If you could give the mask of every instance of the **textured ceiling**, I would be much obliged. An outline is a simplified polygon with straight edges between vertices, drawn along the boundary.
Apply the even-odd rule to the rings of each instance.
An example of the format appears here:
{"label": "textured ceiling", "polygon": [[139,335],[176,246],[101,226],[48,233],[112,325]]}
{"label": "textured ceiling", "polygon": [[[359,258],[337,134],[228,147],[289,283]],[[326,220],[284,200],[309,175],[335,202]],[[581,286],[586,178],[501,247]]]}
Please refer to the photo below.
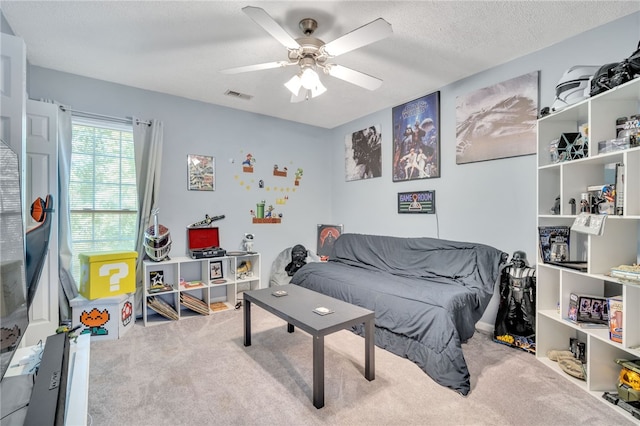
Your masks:
{"label": "textured ceiling", "polygon": [[[452,82],[543,48],[587,30],[640,10],[640,1],[346,1],[339,2],[307,1],[272,2],[268,1],[15,1],[0,0],[0,6],[14,33],[26,40],[28,61],[33,65],[322,127],[332,128],[374,112],[400,104],[436,90]],[[220,74],[221,69],[287,59],[286,49],[241,11],[247,5],[261,7],[294,38],[301,36],[298,21],[310,16],[319,22],[314,36],[328,42],[379,17],[393,26],[393,36],[337,57],[334,62],[380,78],[384,81],[380,88],[372,92],[329,76],[321,76],[328,92],[317,98],[297,104],[290,103],[290,93],[283,85],[296,71],[295,67],[279,68],[234,75]],[[224,94],[228,89],[253,96],[251,100],[233,98]]]}

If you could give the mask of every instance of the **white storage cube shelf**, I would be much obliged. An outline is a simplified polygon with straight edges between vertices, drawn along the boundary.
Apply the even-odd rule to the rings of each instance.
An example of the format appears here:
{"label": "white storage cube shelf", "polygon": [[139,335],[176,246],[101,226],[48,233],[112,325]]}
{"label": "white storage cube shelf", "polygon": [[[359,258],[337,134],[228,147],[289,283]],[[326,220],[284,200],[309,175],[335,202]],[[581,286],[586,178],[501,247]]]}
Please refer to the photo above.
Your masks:
{"label": "white storage cube shelf", "polygon": [[[640,359],[640,284],[608,276],[612,267],[639,263],[640,207],[640,147],[631,147],[624,150],[598,154],[597,150],[598,142],[616,138],[616,118],[640,113],[640,78],[625,84],[538,120],[538,171],[537,226],[571,226],[576,216],[571,214],[569,200],[574,197],[578,214],[581,194],[590,186],[603,184],[605,164],[620,163],[625,164],[625,182],[622,188],[624,192],[623,215],[608,215],[605,222],[604,234],[600,236],[581,234],[572,231],[570,237],[570,260],[587,261],[587,271],[583,272],[542,263],[541,252],[537,255],[536,358],[605,404],[634,420],[628,412],[602,399],[603,392],[616,392],[620,366],[613,361],[617,358]],[[623,300],[623,338],[620,344],[609,339],[609,328],[582,328],[566,320],[571,293],[608,297],[621,296]],[[586,158],[552,163],[548,144],[565,132],[578,132],[581,125],[589,125],[589,153]],[[587,359],[586,367],[587,381],[576,379],[562,372],[557,363],[548,360],[547,351],[557,349],[568,350],[569,338],[576,338],[586,343]],[[560,196],[560,215],[552,214],[551,210],[557,196]]]}
{"label": "white storage cube shelf", "polygon": [[[238,256],[229,256],[199,259],[194,259],[186,257],[176,257],[159,262],[147,260],[143,262],[144,276],[143,321],[145,326],[166,323],[174,320],[178,320],[205,315],[212,315],[225,310],[233,310],[241,297],[241,290],[254,290],[260,288],[260,253],[252,253]],[[163,284],[170,286],[170,289],[154,293],[151,288],[161,273]],[[169,315],[158,314],[158,309],[151,306],[154,299],[170,309]],[[249,272],[241,275],[237,274],[238,267],[244,262],[250,264]],[[181,295],[202,306],[194,310],[181,300]]]}

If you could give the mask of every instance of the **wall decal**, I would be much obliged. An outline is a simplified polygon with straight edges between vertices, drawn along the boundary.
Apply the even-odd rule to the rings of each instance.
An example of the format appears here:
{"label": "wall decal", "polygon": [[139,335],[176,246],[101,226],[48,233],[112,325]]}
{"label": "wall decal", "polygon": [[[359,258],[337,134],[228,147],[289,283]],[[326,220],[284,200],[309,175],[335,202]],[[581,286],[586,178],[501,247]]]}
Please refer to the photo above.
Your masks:
{"label": "wall decal", "polygon": [[243,172],[248,173],[253,173],[253,171],[254,165],[256,160],[255,159],[251,153],[247,153],[245,158],[246,159],[242,162]]}
{"label": "wall decal", "polygon": [[535,71],[479,90],[457,98],[456,107],[456,163],[460,164],[534,154],[537,148],[536,135],[536,126],[538,106],[539,71]]}
{"label": "wall decal", "polygon": [[393,166],[392,177],[394,182],[430,178],[440,178],[440,112],[439,108],[440,92],[438,91],[399,106],[394,107],[392,111],[393,129]]}
{"label": "wall decal", "polygon": [[350,181],[381,177],[382,175],[382,153],[381,145],[382,141],[380,129],[381,125],[375,125],[355,132],[345,137],[345,180]]}
{"label": "wall decal", "polygon": [[[295,173],[294,187],[295,186],[299,186],[299,183],[303,175],[303,170],[302,168],[298,168]],[[294,190],[295,192],[295,187]]]}
{"label": "wall decal", "polygon": [[287,167],[284,167],[283,170],[279,170],[279,168],[277,164],[275,166],[274,164],[273,175],[276,176],[283,177],[287,177],[287,173],[288,171]]}
{"label": "wall decal", "polygon": [[250,213],[252,217],[252,222],[255,224],[274,224],[281,223],[282,214],[277,214],[272,204],[265,208],[266,204],[266,200],[262,200],[256,204],[256,211],[251,210]]}

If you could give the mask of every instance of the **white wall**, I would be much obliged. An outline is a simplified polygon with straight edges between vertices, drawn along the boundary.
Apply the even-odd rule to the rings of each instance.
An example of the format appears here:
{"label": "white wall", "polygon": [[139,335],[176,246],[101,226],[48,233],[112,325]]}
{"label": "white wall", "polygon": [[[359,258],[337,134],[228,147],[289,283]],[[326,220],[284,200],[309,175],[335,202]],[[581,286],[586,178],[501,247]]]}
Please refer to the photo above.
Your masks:
{"label": "white wall", "polygon": [[[536,252],[536,164],[534,155],[461,165],[455,165],[455,106],[456,96],[540,69],[540,106],[551,106],[556,84],[565,70],[574,65],[598,65],[622,60],[634,51],[640,38],[640,12],[542,50],[441,88],[441,178],[395,183],[391,180],[391,107],[331,130],[321,129],[156,93],[89,79],[31,66],[28,88],[30,97],[54,99],[76,109],[117,116],[137,116],[162,120],[165,124],[164,174],[160,200],[160,222],[171,229],[173,240],[172,255],[184,255],[186,241],[183,233],[186,226],[208,214],[224,214],[228,217],[219,223],[222,246],[229,250],[238,249],[244,232],[254,232],[257,237],[255,248],[263,254],[263,279],[267,278],[271,262],[282,249],[300,243],[311,249],[315,248],[316,227],[318,223],[344,224],[346,232],[371,233],[402,236],[438,236],[445,239],[471,241],[492,245],[510,254],[517,250],[524,250],[532,263]],[[279,225],[252,225],[248,212],[261,197],[259,191],[242,189],[234,177],[245,152],[251,152],[260,160],[260,165],[290,162],[304,169],[303,185],[286,207],[284,222]],[[364,181],[344,182],[344,139],[346,134],[380,123],[383,136],[383,177]],[[213,155],[216,159],[217,190],[212,193],[186,191],[186,158],[187,154]],[[397,192],[436,189],[437,215],[398,215],[395,199]],[[492,327],[497,309],[495,296],[480,324],[487,328]],[[415,93],[415,99],[427,93]]]}

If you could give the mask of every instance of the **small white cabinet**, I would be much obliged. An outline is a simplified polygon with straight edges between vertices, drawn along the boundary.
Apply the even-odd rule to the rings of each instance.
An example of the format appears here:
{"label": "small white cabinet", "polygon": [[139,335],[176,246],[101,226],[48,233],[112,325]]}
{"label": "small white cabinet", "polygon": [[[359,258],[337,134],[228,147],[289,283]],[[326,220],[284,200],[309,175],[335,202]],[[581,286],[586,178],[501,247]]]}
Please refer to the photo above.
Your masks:
{"label": "small white cabinet", "polygon": [[[143,262],[144,275],[143,322],[145,326],[193,317],[212,314],[229,309],[233,310],[242,297],[242,291],[260,289],[260,253],[249,253],[243,255],[196,259],[185,257],[177,257],[159,262],[155,262],[147,260]],[[155,289],[154,284],[164,283],[165,289]],[[164,315],[158,312],[164,310]]]}
{"label": "small white cabinet", "polygon": [[[538,120],[537,226],[571,226],[576,216],[572,214],[569,202],[572,198],[578,202],[588,186],[601,185],[605,176],[605,164],[622,163],[625,167],[623,215],[607,215],[603,236],[570,233],[570,259],[587,262],[587,272],[582,272],[543,263],[538,252],[537,277],[536,358],[601,401],[631,418],[629,413],[605,401],[602,396],[605,391],[616,392],[620,367],[613,361],[617,358],[640,359],[640,284],[620,280],[607,275],[612,267],[637,263],[639,258],[640,206],[640,147],[634,147],[598,155],[598,142],[616,138],[616,118],[640,114],[640,78]],[[623,340],[620,344],[609,339],[609,329],[592,329],[582,328],[566,320],[571,292],[608,297],[619,296],[623,298]],[[586,344],[587,358],[586,369],[587,381],[575,379],[561,371],[556,363],[548,360],[547,351],[554,349],[568,349],[569,339],[576,337]],[[584,124],[588,125],[589,152],[585,158],[555,163],[551,159],[549,143],[565,132],[577,132]],[[560,214],[550,213],[558,196],[560,203]]]}

